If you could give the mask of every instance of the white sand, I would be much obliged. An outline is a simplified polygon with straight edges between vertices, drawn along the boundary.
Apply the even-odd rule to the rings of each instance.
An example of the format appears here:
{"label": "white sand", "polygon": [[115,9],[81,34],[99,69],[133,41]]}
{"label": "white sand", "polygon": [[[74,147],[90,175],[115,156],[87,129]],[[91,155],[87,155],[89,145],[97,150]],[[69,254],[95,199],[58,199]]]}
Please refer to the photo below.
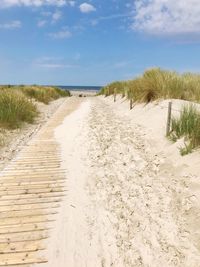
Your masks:
{"label": "white sand", "polygon": [[[85,100],[78,110],[67,116],[62,125],[55,130],[56,137],[62,148],[63,165],[67,170],[66,174],[67,180],[66,184],[68,192],[61,210],[49,244],[49,263],[44,266],[51,267],[139,267],[176,267],[200,267],[200,181],[198,175],[200,170],[199,157],[199,152],[181,158],[176,144],[172,144],[164,138],[167,110],[161,106],[167,106],[167,100],[158,105],[152,104],[146,106],[138,105],[130,112],[128,108],[128,102],[120,99],[115,104],[111,98],[98,97]],[[178,108],[182,102],[174,102],[174,107]]]}
{"label": "white sand", "polygon": [[87,97],[85,96],[90,97],[94,96],[99,92],[96,90],[81,90],[83,91],[79,90],[71,90],[70,92],[72,96],[77,96],[77,97],[81,96],[82,97]]}

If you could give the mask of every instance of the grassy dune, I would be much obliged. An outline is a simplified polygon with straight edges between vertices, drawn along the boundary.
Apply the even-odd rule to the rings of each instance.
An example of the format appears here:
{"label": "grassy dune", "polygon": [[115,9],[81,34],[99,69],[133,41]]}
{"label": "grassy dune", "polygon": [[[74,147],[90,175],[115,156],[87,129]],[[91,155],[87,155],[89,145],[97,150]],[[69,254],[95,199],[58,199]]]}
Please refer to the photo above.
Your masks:
{"label": "grassy dune", "polygon": [[200,147],[200,111],[192,104],[188,105],[184,105],[182,109],[179,117],[177,119],[176,117],[172,118],[172,130],[170,134],[170,137],[174,142],[183,137],[184,137],[184,141],[185,145],[184,147],[180,149],[181,154],[184,155],[190,153],[191,153],[194,148]]}
{"label": "grassy dune", "polygon": [[35,105],[21,92],[18,90],[12,90],[2,89],[0,92],[0,127],[7,128],[16,128],[20,127],[23,122],[25,122],[32,123],[37,115],[37,109]]}
{"label": "grassy dune", "polygon": [[143,102],[147,103],[153,101],[157,99],[166,99],[170,98],[177,99],[182,99],[192,101],[200,102],[200,75],[191,73],[179,74],[179,73],[156,68],[148,70],[142,75],[133,80],[123,81],[114,82],[106,86],[101,90],[100,94],[104,94],[107,96],[113,94],[116,89],[116,92],[125,96],[129,99],[133,99],[133,101],[138,102]]}
{"label": "grassy dune", "polygon": [[[148,103],[155,100],[162,99],[176,99],[187,100],[193,102],[200,103],[200,75],[190,73],[180,74],[176,72],[164,70],[159,68],[156,68],[145,71],[143,75],[136,78],[136,79],[125,81],[119,81],[109,84],[102,89],[100,93],[106,96],[112,95],[115,92],[122,95],[122,96],[132,100],[137,103]],[[195,148],[200,147],[200,113],[192,104],[188,106],[183,106],[179,118],[172,118],[172,131],[169,137],[174,141],[184,137],[185,143],[185,147],[180,149],[182,155],[189,153]]]}
{"label": "grassy dune", "polygon": [[0,89],[0,128],[17,128],[21,126],[25,122],[30,123],[34,122],[34,120],[38,114],[37,108],[34,101],[44,102],[43,103],[47,104],[51,101],[57,99],[61,97],[70,96],[70,91],[64,91],[58,88],[52,87],[30,86],[2,86]]}
{"label": "grassy dune", "polygon": [[46,104],[48,104],[50,101],[55,100],[61,97],[65,97],[70,96],[70,92],[69,91],[65,91],[58,88],[54,87],[30,86],[18,86],[20,87],[16,87],[16,89],[22,91],[27,97],[35,99],[37,101],[42,102]]}

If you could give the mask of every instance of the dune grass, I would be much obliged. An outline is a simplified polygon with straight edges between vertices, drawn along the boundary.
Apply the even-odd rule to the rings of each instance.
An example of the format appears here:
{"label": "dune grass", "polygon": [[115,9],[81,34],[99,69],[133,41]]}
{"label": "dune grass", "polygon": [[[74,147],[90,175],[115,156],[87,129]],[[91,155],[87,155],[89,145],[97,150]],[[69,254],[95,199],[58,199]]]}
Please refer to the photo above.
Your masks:
{"label": "dune grass", "polygon": [[[176,72],[165,70],[158,68],[154,68],[144,72],[144,74],[132,80],[114,82],[106,86],[101,90],[100,94],[104,94],[106,96],[112,95],[114,91],[120,94],[128,99],[132,99],[135,103],[148,103],[152,101],[164,99],[177,99],[186,100],[198,103],[200,103],[200,75],[198,74],[188,73],[180,74]],[[185,147],[181,148],[181,154],[183,155],[191,152],[195,148],[200,146],[200,112],[192,105],[184,106],[182,110],[179,118],[173,118],[172,123],[172,130],[170,137],[174,142],[180,138],[185,138]]]}
{"label": "dune grass", "polygon": [[172,120],[172,130],[170,134],[170,138],[174,141],[176,141],[181,138],[184,137],[185,145],[185,147],[181,148],[180,151],[182,155],[188,154],[188,153],[192,152],[193,149],[196,148],[200,147],[200,111],[192,104],[188,105],[184,105],[182,109],[179,117],[173,117]]}
{"label": "dune grass", "polygon": [[14,129],[19,127],[25,122],[29,123],[33,123],[35,118],[38,114],[36,106],[21,92],[18,90],[13,90],[1,89],[0,92],[0,127],[3,128],[9,128]]}
{"label": "dune grass", "polygon": [[[31,86],[22,86],[24,85],[16,86],[9,85],[5,86],[0,86],[0,128],[2,129],[6,128],[11,129],[19,128],[25,122],[29,123],[33,123],[35,118],[39,114],[37,108],[34,102],[37,101],[47,104],[51,101],[63,97],[70,96],[70,92],[66,90],[62,90],[59,88],[53,87]],[[1,139],[0,142],[1,145]]]}
{"label": "dune grass", "polygon": [[176,72],[171,71],[163,70],[159,68],[156,68],[145,71],[143,75],[136,78],[132,80],[114,82],[106,86],[101,90],[100,94],[104,94],[106,96],[113,94],[115,89],[118,94],[121,94],[129,99],[133,99],[134,102],[140,102],[148,103],[155,100],[160,99],[167,99],[171,98],[176,99],[180,99],[193,101],[200,102],[200,75],[190,73],[180,74]]}
{"label": "dune grass", "polygon": [[66,90],[61,90],[60,88],[52,87],[34,86],[18,86],[14,88],[21,91],[22,91],[27,97],[35,99],[36,101],[48,104],[50,101],[55,100],[61,97],[66,97],[70,96],[70,92]]}

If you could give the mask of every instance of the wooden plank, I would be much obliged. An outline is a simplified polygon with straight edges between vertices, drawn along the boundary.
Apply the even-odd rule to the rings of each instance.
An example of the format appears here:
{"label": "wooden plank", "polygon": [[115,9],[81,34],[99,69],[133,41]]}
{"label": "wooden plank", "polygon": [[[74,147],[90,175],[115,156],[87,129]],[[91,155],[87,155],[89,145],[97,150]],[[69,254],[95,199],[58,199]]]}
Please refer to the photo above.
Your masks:
{"label": "wooden plank", "polygon": [[34,186],[32,187],[37,186],[45,186],[50,187],[54,185],[57,186],[66,185],[65,180],[61,179],[63,180],[59,180],[41,181],[22,182],[18,181],[20,182],[12,182],[10,179],[10,182],[6,180],[4,180],[8,182],[1,183],[0,181],[0,187],[7,187],[9,186],[10,188],[14,187],[23,186],[21,187],[25,186],[23,187],[31,186],[29,187]]}
{"label": "wooden plank", "polygon": [[21,195],[36,194],[44,193],[61,192],[65,192],[67,191],[62,188],[64,187],[53,187],[49,188],[50,187],[46,188],[34,188],[26,189],[6,190],[1,191],[0,189],[0,199],[2,195],[3,196],[9,196],[13,195],[13,196],[17,195]]}
{"label": "wooden plank", "polygon": [[36,197],[36,198],[27,199],[23,199],[19,200],[16,202],[16,200],[0,200],[0,207],[3,206],[13,205],[13,206],[17,205],[17,206],[21,205],[34,204],[39,203],[37,204],[46,203],[58,203],[62,201],[62,197],[52,197],[40,198]]}
{"label": "wooden plank", "polygon": [[38,209],[40,208],[32,210],[28,209],[30,210],[13,211],[5,211],[0,213],[0,219],[13,218],[21,217],[36,216],[45,215],[56,214],[58,213],[54,210],[50,209],[43,210],[45,209]]}
{"label": "wooden plank", "polygon": [[17,172],[19,170],[25,170],[26,172],[27,168],[29,170],[33,170],[37,169],[41,170],[52,169],[62,169],[60,165],[56,164],[49,165],[49,164],[44,165],[38,164],[32,165],[34,164],[30,165],[23,164],[25,165],[23,165],[14,164],[12,165],[8,168],[5,170],[15,170]]}
{"label": "wooden plank", "polygon": [[37,230],[50,230],[51,228],[49,223],[45,223],[43,222],[41,223],[34,223],[22,224],[10,226],[0,226],[0,234],[16,233],[30,232]]}
{"label": "wooden plank", "polygon": [[65,182],[66,180],[67,179],[61,176],[52,176],[54,177],[43,176],[27,177],[27,174],[26,176],[22,176],[20,179],[21,176],[15,177],[11,176],[3,179],[3,178],[0,177],[1,184],[7,184],[11,183],[20,184],[26,184],[33,183],[31,184],[46,183],[61,182]]}
{"label": "wooden plank", "polygon": [[28,160],[32,160],[39,161],[42,160],[40,161],[48,160],[46,161],[53,160],[57,160],[61,157],[58,157],[58,155],[50,156],[42,156],[38,155],[26,157],[27,156],[20,155],[20,158],[19,156],[15,158],[16,161],[21,160],[19,161]]}
{"label": "wooden plank", "polygon": [[24,185],[22,184],[14,185],[10,184],[9,186],[1,185],[0,188],[0,192],[5,191],[23,190],[38,189],[57,188],[61,188],[65,187],[65,185],[60,183],[46,183],[42,184],[28,184]]}
{"label": "wooden plank", "polygon": [[28,223],[47,222],[47,223],[55,221],[55,219],[54,215],[38,215],[34,216],[23,217],[11,218],[4,218],[0,220],[0,226],[4,226],[5,225],[7,226],[23,224]]}
{"label": "wooden plank", "polygon": [[49,167],[48,172],[45,170],[41,168],[42,169],[34,169],[24,170],[22,169],[18,170],[12,169],[14,170],[4,169],[4,172],[3,170],[2,175],[4,175],[16,173],[20,175],[21,174],[26,174],[28,175],[32,173],[40,175],[48,173],[49,174],[65,173],[65,170],[56,168],[50,168]]}
{"label": "wooden plank", "polygon": [[37,161],[33,162],[32,160],[23,161],[19,161],[20,160],[11,162],[10,166],[23,166],[27,167],[28,166],[39,166],[37,165],[44,166],[53,166],[51,165],[55,166],[54,165],[58,167],[59,167],[61,162],[59,161],[46,161],[40,162],[42,161]]}
{"label": "wooden plank", "polygon": [[9,211],[16,211],[34,209],[40,208],[41,209],[51,209],[49,208],[54,209],[58,208],[61,206],[57,203],[43,203],[37,204],[39,203],[33,204],[29,204],[25,203],[24,205],[17,205],[17,202],[16,205],[10,205],[4,206],[0,206],[0,212]]}
{"label": "wooden plank", "polygon": [[5,182],[9,182],[9,181],[21,183],[24,182],[44,181],[48,182],[49,180],[49,182],[53,181],[57,182],[58,181],[66,181],[66,178],[62,176],[55,175],[51,177],[47,176],[42,176],[38,175],[33,177],[29,177],[26,175],[22,176],[15,177],[13,176],[8,176],[8,178],[4,177],[4,179],[0,177],[0,179],[1,183]]}
{"label": "wooden plank", "polygon": [[10,266],[18,264],[31,264],[42,263],[46,263],[47,261],[44,257],[38,256],[37,256],[35,252],[25,252],[20,253],[16,253],[13,257],[13,254],[7,253],[9,254],[0,254],[0,266]]}
{"label": "wooden plank", "polygon": [[[12,160],[11,159],[11,163],[20,162],[25,162],[23,161],[32,162],[30,161],[37,162],[47,162],[56,161],[60,162],[61,160],[60,155],[57,155],[55,152],[54,156],[50,156],[42,157],[42,154],[41,157],[39,152],[37,155],[27,156],[28,157],[24,156],[21,156],[21,155],[17,157]],[[38,154],[38,158],[37,156]]]}
{"label": "wooden plank", "polygon": [[7,170],[14,169],[16,170],[21,169],[23,168],[24,169],[30,168],[28,169],[36,168],[40,168],[38,169],[43,168],[41,169],[46,168],[57,168],[59,169],[61,165],[58,163],[48,163],[48,162],[40,164],[42,163],[39,162],[35,163],[31,162],[21,163],[15,162],[17,163],[10,164],[10,166],[6,168]]}
{"label": "wooden plank", "polygon": [[2,243],[9,242],[7,243],[13,242],[11,243],[17,242],[28,241],[32,241],[46,239],[49,237],[49,234],[47,230],[36,230],[36,231],[16,233],[14,233],[0,234],[0,243]]}
{"label": "wooden plank", "polygon": [[52,197],[60,197],[65,196],[64,192],[63,194],[59,192],[47,192],[47,193],[31,194],[14,195],[8,195],[0,196],[0,201],[3,200],[14,200],[18,201],[16,200],[27,199],[32,199],[39,198],[37,199]]}
{"label": "wooden plank", "polygon": [[62,160],[54,158],[55,159],[51,159],[45,160],[43,159],[41,160],[37,158],[26,159],[24,158],[21,158],[17,159],[13,160],[12,159],[11,164],[17,164],[15,163],[23,165],[24,164],[30,164],[28,163],[35,164],[40,164],[55,163],[59,164],[63,161]]}

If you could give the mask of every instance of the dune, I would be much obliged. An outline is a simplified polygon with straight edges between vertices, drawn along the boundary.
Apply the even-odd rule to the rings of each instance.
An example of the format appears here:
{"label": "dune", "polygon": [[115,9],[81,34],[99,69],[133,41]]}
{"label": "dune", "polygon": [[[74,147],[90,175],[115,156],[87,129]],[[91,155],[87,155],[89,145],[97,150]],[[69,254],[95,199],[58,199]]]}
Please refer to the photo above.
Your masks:
{"label": "dune", "polygon": [[[61,149],[62,166],[65,170],[67,194],[57,217],[56,223],[48,243],[47,257],[49,262],[40,266],[51,267],[56,266],[83,267],[106,266],[125,267],[134,266],[171,267],[175,266],[186,267],[198,266],[200,261],[200,235],[198,218],[200,210],[200,184],[198,175],[199,171],[199,151],[183,157],[179,154],[179,144],[172,143],[165,138],[168,100],[158,102],[145,105],[137,105],[130,111],[128,102],[118,97],[114,104],[112,97],[82,98],[80,107],[65,118],[62,124],[55,129],[55,137]],[[183,102],[179,100],[173,100],[173,112],[178,112]]]}

